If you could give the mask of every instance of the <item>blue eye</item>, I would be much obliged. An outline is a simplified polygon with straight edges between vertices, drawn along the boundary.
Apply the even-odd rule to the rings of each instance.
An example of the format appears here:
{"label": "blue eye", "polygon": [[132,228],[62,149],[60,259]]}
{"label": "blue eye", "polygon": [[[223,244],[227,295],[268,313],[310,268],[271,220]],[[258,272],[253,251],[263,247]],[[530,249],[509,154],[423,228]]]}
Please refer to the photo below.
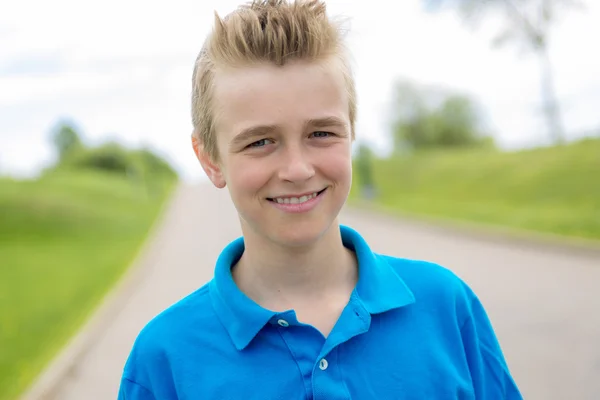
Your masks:
{"label": "blue eye", "polygon": [[318,137],[327,137],[331,135],[331,133],[322,131],[317,131],[313,133],[313,136]]}
{"label": "blue eye", "polygon": [[263,139],[259,140],[250,144],[248,147],[263,147],[268,144],[269,144],[270,139]]}

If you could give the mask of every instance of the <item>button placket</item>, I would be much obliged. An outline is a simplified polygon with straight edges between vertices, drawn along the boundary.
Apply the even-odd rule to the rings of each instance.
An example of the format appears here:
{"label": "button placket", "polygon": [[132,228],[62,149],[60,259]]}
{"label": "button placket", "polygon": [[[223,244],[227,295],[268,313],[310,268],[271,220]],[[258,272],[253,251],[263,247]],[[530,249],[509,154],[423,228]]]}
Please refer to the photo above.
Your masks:
{"label": "button placket", "polygon": [[286,328],[284,327],[289,327],[289,323],[285,320],[283,319],[279,319],[277,322],[280,326]]}
{"label": "button placket", "polygon": [[335,347],[330,353],[322,354],[316,359],[312,379],[313,398],[316,400],[348,400],[352,398],[349,392],[344,378],[341,372],[339,361],[339,348]]}
{"label": "button placket", "polygon": [[278,314],[274,316],[270,323],[281,339],[282,342],[288,350],[290,355],[295,361],[304,386],[306,398],[311,398],[313,393],[312,386],[312,378],[317,367],[320,359],[319,353],[324,343],[323,337],[315,330],[298,322],[295,316],[292,312]]}
{"label": "button placket", "polygon": [[329,364],[327,360],[328,359],[322,358],[319,363],[319,369],[323,371],[325,371],[328,367]]}

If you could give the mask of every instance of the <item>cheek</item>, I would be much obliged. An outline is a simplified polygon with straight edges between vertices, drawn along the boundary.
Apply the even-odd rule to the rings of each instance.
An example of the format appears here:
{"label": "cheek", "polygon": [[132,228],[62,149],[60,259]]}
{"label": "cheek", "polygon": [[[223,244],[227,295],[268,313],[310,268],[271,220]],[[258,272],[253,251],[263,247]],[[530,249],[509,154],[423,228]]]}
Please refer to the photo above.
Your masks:
{"label": "cheek", "polygon": [[269,179],[269,175],[267,169],[259,161],[248,159],[249,160],[239,159],[230,163],[227,173],[228,177],[228,183],[231,191],[237,193],[251,193],[259,190],[266,185]]}
{"label": "cheek", "polygon": [[351,152],[343,146],[339,146],[335,151],[324,152],[321,158],[320,165],[321,163],[321,170],[330,178],[336,180],[339,185],[349,185],[352,178],[352,163]]}

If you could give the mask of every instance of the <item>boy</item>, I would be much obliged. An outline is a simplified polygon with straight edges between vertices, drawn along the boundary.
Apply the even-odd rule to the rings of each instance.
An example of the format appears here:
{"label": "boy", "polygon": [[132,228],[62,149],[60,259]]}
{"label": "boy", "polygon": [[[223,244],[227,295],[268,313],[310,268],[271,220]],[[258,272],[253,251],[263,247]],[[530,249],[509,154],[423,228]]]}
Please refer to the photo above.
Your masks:
{"label": "boy", "polygon": [[466,284],[445,268],[428,263],[394,258],[373,253],[358,232],[337,222],[351,186],[351,155],[356,109],[354,82],[338,28],[327,18],[324,4],[317,0],[289,4],[281,0],[262,0],[239,8],[224,20],[218,19],[197,60],[193,75],[193,148],[207,176],[218,189],[227,187],[239,215],[243,236],[229,244],[217,259],[214,279],[152,320],[139,335],[124,369],[119,399],[165,399],[521,399],[482,305]]}

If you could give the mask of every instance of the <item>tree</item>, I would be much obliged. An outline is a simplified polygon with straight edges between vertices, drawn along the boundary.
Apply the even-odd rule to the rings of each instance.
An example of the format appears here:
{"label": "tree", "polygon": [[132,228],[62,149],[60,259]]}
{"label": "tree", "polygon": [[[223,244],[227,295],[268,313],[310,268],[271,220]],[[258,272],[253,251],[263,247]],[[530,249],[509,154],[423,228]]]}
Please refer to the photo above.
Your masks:
{"label": "tree", "polygon": [[571,8],[582,7],[583,3],[578,0],[424,0],[427,8],[435,12],[445,6],[455,9],[462,16],[463,20],[472,26],[477,25],[489,13],[501,16],[504,21],[504,28],[493,38],[493,45],[498,47],[510,42],[518,43],[523,50],[535,53],[538,57],[541,69],[541,79],[542,99],[544,106],[544,113],[550,134],[555,143],[563,143],[565,139],[564,127],[558,99],[556,95],[552,61],[549,56],[550,34],[552,25],[556,23],[563,10]]}
{"label": "tree", "polygon": [[477,146],[490,143],[490,139],[484,136],[481,118],[481,112],[477,104],[470,98],[464,94],[436,87],[430,87],[420,86],[409,82],[401,81],[396,84],[395,95],[392,112],[395,119],[392,129],[395,150],[399,151],[406,147],[413,149],[421,149],[428,148]]}
{"label": "tree", "polygon": [[67,155],[72,153],[76,150],[82,148],[82,142],[79,134],[73,125],[65,122],[62,122],[57,125],[52,134],[52,141],[58,153],[60,159],[63,160]]}
{"label": "tree", "polygon": [[359,142],[358,145],[355,158],[355,164],[361,190],[361,194],[364,198],[371,199],[375,196],[375,186],[373,174],[373,166],[374,156],[372,151],[364,142]]}

